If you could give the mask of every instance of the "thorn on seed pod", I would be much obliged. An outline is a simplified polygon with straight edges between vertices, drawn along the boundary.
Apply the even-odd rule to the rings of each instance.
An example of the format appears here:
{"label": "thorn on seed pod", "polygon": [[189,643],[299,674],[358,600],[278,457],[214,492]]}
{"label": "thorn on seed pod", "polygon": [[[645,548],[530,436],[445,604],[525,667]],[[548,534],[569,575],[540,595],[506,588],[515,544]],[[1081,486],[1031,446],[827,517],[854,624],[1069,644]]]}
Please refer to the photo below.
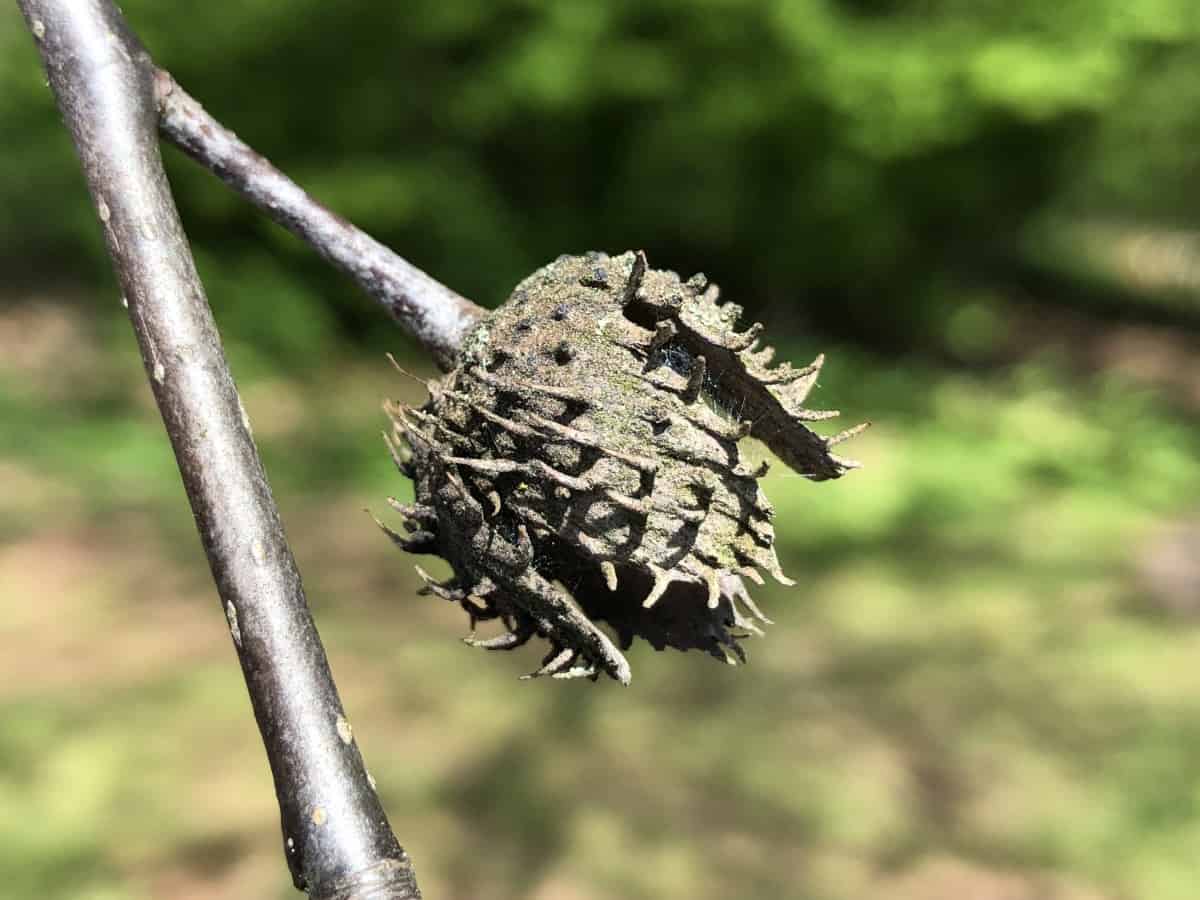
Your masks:
{"label": "thorn on seed pod", "polygon": [[647,270],[647,260],[643,251],[637,251],[634,256],[630,271],[621,300],[621,306],[625,307],[634,301],[642,287],[644,277]]}
{"label": "thorn on seed pod", "polygon": [[755,322],[743,333],[739,335],[733,335],[726,344],[727,349],[736,352],[740,352],[749,348],[756,342],[763,329],[763,325],[759,322]]}
{"label": "thorn on seed pod", "polygon": [[618,577],[616,569],[613,563],[608,560],[601,562],[601,570],[607,587],[610,592],[616,591],[618,586]]}
{"label": "thorn on seed pod", "polygon": [[689,374],[687,385],[683,393],[684,401],[690,404],[695,402],[700,396],[704,383],[707,365],[705,356],[696,356],[693,361],[692,368]]}
{"label": "thorn on seed pod", "polygon": [[678,330],[674,323],[668,319],[657,323],[655,333],[650,342],[648,350],[647,368],[651,365],[651,358],[677,336]]}

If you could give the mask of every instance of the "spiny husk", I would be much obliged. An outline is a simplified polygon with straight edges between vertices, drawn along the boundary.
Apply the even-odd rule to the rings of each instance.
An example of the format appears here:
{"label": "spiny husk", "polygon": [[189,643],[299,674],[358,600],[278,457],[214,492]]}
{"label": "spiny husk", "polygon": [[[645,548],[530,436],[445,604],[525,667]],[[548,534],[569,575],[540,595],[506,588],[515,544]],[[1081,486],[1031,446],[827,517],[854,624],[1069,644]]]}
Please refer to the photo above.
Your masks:
{"label": "spiny husk", "polygon": [[[440,555],[452,565],[454,578],[438,583],[418,567],[428,592],[462,605],[472,621],[470,643],[487,649],[512,649],[539,634],[551,648],[536,676],[596,677],[601,671],[626,684],[631,674],[622,652],[639,635],[656,648],[698,649],[730,662],[745,660],[740,641],[768,622],[749,597],[743,578],[762,584],[760,570],[789,585],[774,551],[773,510],[758,482],[767,467],[743,464],[737,442],[748,435],[759,439],[796,472],[814,480],[836,478],[857,464],[831,454],[830,448],[861,428],[826,439],[805,426],[838,414],[805,407],[824,358],[803,367],[771,366],[773,350],[760,344],[758,323],[738,332],[739,306],[718,303],[718,290],[699,275],[683,283],[675,273],[650,270],[641,252],[609,257],[602,254],[560,258],[529,277],[467,337],[453,372],[429,385],[430,398],[420,409],[390,405],[393,429],[389,442],[401,471],[414,480],[415,503],[398,505],[407,533],[388,532],[405,551]],[[499,618],[507,629],[495,639],[475,640],[474,625]],[[616,643],[594,623],[603,620],[615,631]]]}

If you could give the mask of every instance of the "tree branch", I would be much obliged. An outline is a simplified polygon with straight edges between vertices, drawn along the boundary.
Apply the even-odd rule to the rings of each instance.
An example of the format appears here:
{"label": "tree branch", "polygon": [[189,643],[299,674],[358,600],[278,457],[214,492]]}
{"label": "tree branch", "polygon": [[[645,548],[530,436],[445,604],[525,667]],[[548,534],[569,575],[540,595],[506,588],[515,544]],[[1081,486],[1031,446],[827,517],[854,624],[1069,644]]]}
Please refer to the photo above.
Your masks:
{"label": "tree branch", "polygon": [[399,323],[416,338],[444,370],[448,370],[463,337],[486,311],[443,285],[346,220],[327,209],[215,119],[161,68],[156,75],[156,90],[160,112],[159,129],[168,140],[277,222],[312,246],[325,259],[352,277],[366,292],[380,302]]}
{"label": "tree branch", "polygon": [[111,0],[18,0],[36,40],[57,102],[74,140],[135,331],[152,388],[173,448],[229,625],[272,770],[281,813],[285,851],[296,886],[319,900],[412,900],[420,897],[408,858],[394,837],[352,736],[236,389],[163,171],[158,147],[155,71],[148,55],[129,31]]}

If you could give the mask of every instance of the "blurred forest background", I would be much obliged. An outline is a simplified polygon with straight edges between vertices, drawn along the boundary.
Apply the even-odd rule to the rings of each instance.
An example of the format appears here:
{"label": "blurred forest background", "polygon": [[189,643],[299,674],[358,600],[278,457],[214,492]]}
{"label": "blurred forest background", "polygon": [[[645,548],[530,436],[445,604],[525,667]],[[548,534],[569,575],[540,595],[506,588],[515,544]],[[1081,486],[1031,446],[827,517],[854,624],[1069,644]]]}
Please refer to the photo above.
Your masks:
{"label": "blurred forest background", "polygon": [[[761,597],[775,624],[739,670],[698,655],[634,650],[634,686],[516,682],[540,651],[489,656],[461,645],[462,612],[416,593],[412,568],[361,511],[405,490],[379,441],[381,399],[419,397],[383,359],[392,350],[421,372],[431,367],[366,297],[180,154],[166,150],[167,167],[358,738],[428,897],[443,900],[618,900],[673,898],[960,900],[1194,900],[1200,890],[1200,24],[1196,0],[501,0],[125,2],[124,11],[158,60],[216,115],[327,203],[468,297],[493,306],[528,272],[564,251],[646,249],[655,266],[706,273],[767,325],[784,358],[830,357],[817,399],[877,425],[845,451],[867,465],[839,482],[812,485],[776,467],[765,486],[779,510],[780,556],[802,585]],[[225,625],[78,170],[28,37],[11,3],[0,8],[0,894],[16,898],[290,898],[271,784]]]}

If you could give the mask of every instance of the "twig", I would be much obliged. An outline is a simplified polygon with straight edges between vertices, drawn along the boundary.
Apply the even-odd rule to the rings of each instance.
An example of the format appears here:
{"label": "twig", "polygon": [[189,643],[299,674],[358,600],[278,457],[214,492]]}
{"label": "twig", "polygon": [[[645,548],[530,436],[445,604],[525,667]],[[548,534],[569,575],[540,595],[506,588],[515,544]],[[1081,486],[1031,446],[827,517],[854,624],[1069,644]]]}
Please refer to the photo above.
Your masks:
{"label": "twig", "polygon": [[349,222],[327,209],[210,115],[194,98],[181,88],[165,70],[156,71],[156,90],[160,111],[159,127],[164,137],[273,219],[316,249],[328,261],[349,275],[425,347],[443,369],[448,369],[464,335],[486,311],[428,275]]}
{"label": "twig", "polygon": [[219,339],[163,170],[158,147],[153,64],[110,0],[18,0],[41,54],[57,102],[74,140],[127,305],[153,391],[171,441],[236,648],[271,767],[280,806],[286,856],[297,886],[319,900],[412,900],[420,897],[408,858],[391,831],[347,723],[245,415],[224,358]]}

